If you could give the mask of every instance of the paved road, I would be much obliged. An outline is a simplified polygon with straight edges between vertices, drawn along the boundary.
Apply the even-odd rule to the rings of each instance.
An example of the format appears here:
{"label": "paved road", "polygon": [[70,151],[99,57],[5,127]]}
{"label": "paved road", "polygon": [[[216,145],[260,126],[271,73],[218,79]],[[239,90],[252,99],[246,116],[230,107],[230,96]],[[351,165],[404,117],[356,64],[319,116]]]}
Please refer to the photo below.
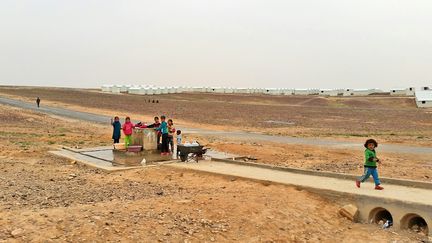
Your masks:
{"label": "paved road", "polygon": [[[186,133],[198,133],[202,135],[206,135],[231,138],[249,141],[265,141],[289,144],[295,144],[321,146],[330,148],[363,150],[363,145],[359,143],[348,141],[343,141],[327,139],[307,138],[292,137],[286,136],[274,136],[256,133],[252,133],[240,131],[217,131],[205,129],[178,127]],[[0,96],[0,104],[8,105],[31,110],[39,112],[92,122],[107,124],[111,117],[109,116],[84,112],[61,108],[41,105],[40,109],[36,107],[36,103],[30,103],[3,97]],[[432,148],[428,147],[381,144],[379,148],[381,152],[410,153],[428,155],[432,155]]]}

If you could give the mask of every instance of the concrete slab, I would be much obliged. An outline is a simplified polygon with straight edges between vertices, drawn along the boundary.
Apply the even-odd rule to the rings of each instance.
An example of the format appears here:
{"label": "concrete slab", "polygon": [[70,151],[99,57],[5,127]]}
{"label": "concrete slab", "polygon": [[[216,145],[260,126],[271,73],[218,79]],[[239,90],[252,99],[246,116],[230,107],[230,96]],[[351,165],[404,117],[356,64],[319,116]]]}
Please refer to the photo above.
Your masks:
{"label": "concrete slab", "polygon": [[74,160],[80,163],[91,167],[100,169],[108,172],[121,171],[135,169],[140,169],[157,166],[170,163],[174,163],[178,161],[169,160],[163,162],[159,162],[156,164],[141,166],[120,166],[116,165],[109,161],[89,156],[85,154],[81,153],[74,152],[69,150],[62,149],[57,151],[49,151],[49,153],[72,160]]}
{"label": "concrete slab", "polygon": [[61,150],[57,151],[49,151],[49,153],[53,154],[58,156],[67,158],[71,160],[74,160],[82,164],[92,167],[104,170],[109,172],[116,171],[128,170],[131,169],[142,168],[142,166],[132,167],[119,167],[113,166],[113,164],[109,162],[99,159],[94,158],[70,151],[66,150]]}

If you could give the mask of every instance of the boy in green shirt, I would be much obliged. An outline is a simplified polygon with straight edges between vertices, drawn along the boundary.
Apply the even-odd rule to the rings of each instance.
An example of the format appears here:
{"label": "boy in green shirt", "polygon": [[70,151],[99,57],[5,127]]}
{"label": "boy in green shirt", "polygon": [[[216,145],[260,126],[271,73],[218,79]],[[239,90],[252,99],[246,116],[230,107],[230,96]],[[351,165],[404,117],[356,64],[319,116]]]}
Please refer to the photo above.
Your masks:
{"label": "boy in green shirt", "polygon": [[375,189],[378,190],[383,190],[384,188],[380,186],[380,181],[378,175],[377,167],[377,163],[381,163],[381,162],[376,156],[375,148],[379,145],[378,144],[374,139],[368,139],[365,143],[364,145],[366,149],[365,153],[364,174],[357,180],[356,181],[356,185],[359,189],[360,187],[361,182],[365,182],[372,174],[375,184]]}

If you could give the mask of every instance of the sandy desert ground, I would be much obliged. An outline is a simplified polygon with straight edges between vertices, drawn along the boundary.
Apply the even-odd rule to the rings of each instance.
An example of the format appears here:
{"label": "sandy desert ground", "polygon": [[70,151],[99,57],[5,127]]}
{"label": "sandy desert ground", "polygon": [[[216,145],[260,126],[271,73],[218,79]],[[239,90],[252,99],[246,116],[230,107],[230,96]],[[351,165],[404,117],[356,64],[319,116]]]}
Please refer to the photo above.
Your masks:
{"label": "sandy desert ground", "polygon": [[[0,181],[2,189],[0,193],[0,230],[0,242],[44,241],[49,242],[67,241],[72,242],[92,241],[135,242],[214,242],[229,241],[252,242],[328,242],[337,240],[345,242],[373,241],[378,242],[409,242],[427,240],[423,235],[407,232],[396,232],[380,229],[377,225],[354,224],[338,215],[340,201],[321,197],[293,187],[263,183],[164,167],[109,173],[83,166],[68,160],[49,155],[47,151],[60,145],[86,147],[110,145],[110,125],[101,125],[55,117],[0,105]],[[364,133],[339,127],[336,119],[321,117],[325,122],[314,121],[310,116],[322,109],[340,114],[340,105],[330,106],[328,102],[352,103],[347,100],[312,98],[316,102],[327,102],[324,107],[310,103],[311,112],[302,112],[303,108],[296,105],[284,105],[286,101],[294,102],[305,98],[281,97],[266,97],[262,99],[258,97],[213,96],[206,98],[202,95],[181,95],[154,97],[161,103],[135,106],[123,105],[141,102],[143,98],[138,96],[102,94],[94,91],[88,91],[41,89],[0,88],[0,93],[33,101],[33,96],[40,95],[43,103],[75,109],[110,114],[139,114],[142,119],[148,118],[166,108],[170,116],[179,117],[180,123],[191,126],[201,122],[200,126],[217,129],[243,128],[253,132],[258,125],[270,134],[305,136],[330,136],[337,139],[363,140]],[[216,150],[256,157],[258,162],[317,170],[361,174],[362,154],[357,151],[324,149],[320,147],[295,145],[296,149],[284,144],[249,142],[191,135],[184,139],[198,139]],[[414,109],[409,98],[374,98],[380,100],[380,109],[387,110],[391,120],[380,125],[389,129],[377,136],[388,142],[422,145],[430,143],[430,130],[419,128],[416,123],[431,127],[430,111]],[[383,176],[431,181],[431,157],[387,153],[382,155],[385,162],[380,171]],[[280,109],[292,110],[292,117],[298,117],[294,126],[262,122],[269,115],[256,112],[247,127],[243,127],[248,113],[263,107],[272,116],[277,114]],[[351,125],[360,130],[364,125],[358,123],[362,118],[358,113],[364,114],[378,112],[373,109],[359,109],[345,127]],[[213,119],[206,116],[215,104],[228,107],[226,112],[221,108],[216,108]],[[398,111],[390,99],[403,99],[403,111]],[[241,115],[229,121],[222,120],[236,113],[236,108]],[[331,135],[318,132],[323,128],[335,131]],[[398,115],[406,114],[411,120],[399,117],[399,122],[394,121]],[[277,120],[294,120],[282,114]],[[371,133],[379,131],[371,126]],[[204,112],[196,114],[197,109]],[[323,116],[332,116],[323,112]]]}
{"label": "sandy desert ground", "polygon": [[373,241],[378,242],[410,242],[426,238],[413,233],[384,230],[375,225],[355,224],[336,214],[340,206],[337,202],[292,187],[255,182],[164,167],[109,173],[83,166],[68,160],[49,155],[46,151],[59,144],[71,146],[96,146],[108,144],[109,134],[101,126],[58,118],[0,105],[1,126],[0,131],[0,188],[0,242],[81,242],[85,241],[108,242],[215,242],[228,241],[251,242],[333,242],[337,240],[345,242]]}

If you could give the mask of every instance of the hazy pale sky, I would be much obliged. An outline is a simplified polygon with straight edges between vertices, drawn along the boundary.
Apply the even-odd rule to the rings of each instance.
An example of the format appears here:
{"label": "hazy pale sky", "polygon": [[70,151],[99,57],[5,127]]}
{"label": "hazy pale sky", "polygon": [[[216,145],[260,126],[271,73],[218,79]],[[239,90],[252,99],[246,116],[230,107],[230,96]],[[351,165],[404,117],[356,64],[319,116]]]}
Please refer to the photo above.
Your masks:
{"label": "hazy pale sky", "polygon": [[181,1],[107,0],[0,0],[0,84],[82,87],[96,87],[102,84],[151,84],[163,86],[185,85],[202,86],[324,88],[351,87],[356,88],[379,87],[383,88],[432,85],[432,1],[428,0],[264,0],[185,0]]}

